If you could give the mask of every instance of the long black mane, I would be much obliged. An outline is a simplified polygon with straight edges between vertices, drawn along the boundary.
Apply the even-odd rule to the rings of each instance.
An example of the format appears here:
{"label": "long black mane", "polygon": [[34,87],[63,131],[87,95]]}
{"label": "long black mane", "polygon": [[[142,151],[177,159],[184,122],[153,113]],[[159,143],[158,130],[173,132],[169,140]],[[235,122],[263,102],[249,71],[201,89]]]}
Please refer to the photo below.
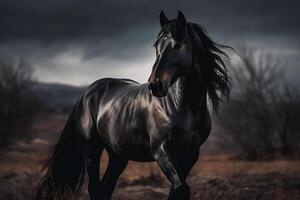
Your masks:
{"label": "long black mane", "polygon": [[[198,45],[203,45],[196,48],[198,56],[202,59],[204,59],[204,66],[199,65],[202,71],[204,70],[207,74],[206,81],[207,93],[215,111],[218,111],[219,103],[223,98],[228,99],[230,95],[230,87],[231,83],[230,79],[228,75],[228,70],[223,59],[228,55],[221,49],[226,48],[232,48],[225,45],[218,44],[214,42],[209,38],[205,29],[198,25],[191,22],[191,26],[188,26],[188,29],[192,28],[196,32],[202,43],[194,41],[193,44]],[[192,30],[188,30],[189,33]]]}
{"label": "long black mane", "polygon": [[[219,44],[213,41],[209,38],[205,29],[199,25],[194,23],[187,23],[187,33],[192,43],[193,49],[193,59],[197,61],[200,68],[199,71],[201,72],[204,86],[207,92],[210,101],[212,105],[215,112],[218,113],[219,103],[224,99],[228,99],[230,95],[230,89],[231,83],[228,70],[224,62],[224,58],[228,57],[226,53],[222,49],[226,48],[232,49],[230,46]],[[158,35],[158,36],[162,34],[162,32],[171,32],[175,39],[181,39],[179,34],[180,30],[177,29],[176,24],[176,19],[170,21],[167,25],[162,28]]]}
{"label": "long black mane", "polygon": [[[218,111],[219,103],[223,98],[228,99],[230,95],[230,88],[231,82],[228,74],[228,70],[223,59],[228,55],[221,49],[228,48],[232,48],[225,45],[218,44],[213,41],[209,38],[205,29],[198,25],[194,23],[190,23],[190,26],[188,26],[188,30],[189,34],[194,31],[200,39],[201,43],[198,41],[192,41],[192,44],[195,45],[196,55],[197,53],[199,57],[198,61],[203,60],[204,62],[199,63],[200,69],[203,74],[208,74],[204,78],[206,85],[208,95],[213,107],[216,112]],[[194,40],[196,38],[190,37]]]}

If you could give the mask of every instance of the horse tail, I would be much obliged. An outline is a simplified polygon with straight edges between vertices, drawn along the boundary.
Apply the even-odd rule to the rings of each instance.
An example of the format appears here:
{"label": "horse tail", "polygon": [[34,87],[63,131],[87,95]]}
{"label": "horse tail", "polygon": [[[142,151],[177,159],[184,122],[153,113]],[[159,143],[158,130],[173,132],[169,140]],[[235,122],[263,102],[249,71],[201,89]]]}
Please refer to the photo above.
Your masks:
{"label": "horse tail", "polygon": [[67,121],[67,122],[53,151],[42,170],[44,174],[39,183],[36,189],[35,199],[67,199],[72,197],[80,192],[82,187],[85,171],[85,160],[81,146],[80,139],[78,136],[78,132],[76,132],[76,123],[75,114],[76,106],[75,106]]}

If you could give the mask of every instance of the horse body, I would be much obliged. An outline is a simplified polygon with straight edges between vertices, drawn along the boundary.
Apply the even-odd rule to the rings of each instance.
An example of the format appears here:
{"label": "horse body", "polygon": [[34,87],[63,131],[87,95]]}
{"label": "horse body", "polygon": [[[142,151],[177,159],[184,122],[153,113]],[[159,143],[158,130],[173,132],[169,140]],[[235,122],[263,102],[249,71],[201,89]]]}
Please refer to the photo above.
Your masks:
{"label": "horse body", "polygon": [[[220,94],[229,97],[229,81],[226,67],[222,59],[225,54],[219,47],[226,47],[217,44],[210,40],[202,28],[195,24],[186,22],[183,14],[179,12],[177,19],[168,20],[162,11],[160,15],[161,30],[154,45],[156,52],[156,60],[147,84],[140,84],[132,80],[107,78],[98,80],[88,87],[74,107],[57,144],[45,167],[45,174],[42,179],[37,192],[36,199],[52,199],[65,193],[69,190],[73,193],[80,192],[86,168],[89,178],[88,190],[91,199],[110,199],[119,176],[126,167],[129,160],[144,162],[155,161],[171,183],[171,187],[168,200],[186,200],[190,198],[189,187],[186,182],[186,178],[198,158],[200,146],[208,137],[211,127],[211,120],[207,105],[207,99],[210,99],[214,109],[217,110],[218,104],[221,99]],[[108,166],[101,180],[99,174],[100,155],[105,148],[109,156]]]}
{"label": "horse body", "polygon": [[147,105],[149,96],[147,93],[148,88],[145,84],[141,85],[129,80],[111,79],[103,79],[96,87],[106,91],[102,96],[99,92],[95,90],[96,95],[101,99],[95,117],[98,135],[102,143],[114,153],[119,156],[121,156],[129,160],[144,161],[148,161],[153,160],[150,151],[150,147],[149,136],[147,130],[146,118],[148,115]]}
{"label": "horse body", "polygon": [[[207,137],[210,130],[210,117],[207,109],[206,100],[206,95],[204,95],[201,110],[194,113],[190,104],[184,101],[182,84],[180,84],[180,80],[170,88],[169,93],[166,97],[160,98],[152,96],[149,92],[147,84],[139,84],[133,81],[118,79],[102,79],[97,81],[87,89],[80,102],[83,108],[82,126],[89,124],[89,127],[96,126],[97,132],[99,139],[103,145],[117,155],[133,161],[155,161],[153,155],[153,151],[157,148],[156,144],[160,144],[165,139],[172,140],[176,140],[177,147],[184,151],[190,149],[196,152]],[[89,132],[84,135],[86,141],[90,139],[93,132]],[[92,102],[100,102],[97,106],[89,106]],[[201,120],[198,116],[203,116],[202,112],[206,112],[206,116]],[[86,130],[86,126],[82,129]]]}

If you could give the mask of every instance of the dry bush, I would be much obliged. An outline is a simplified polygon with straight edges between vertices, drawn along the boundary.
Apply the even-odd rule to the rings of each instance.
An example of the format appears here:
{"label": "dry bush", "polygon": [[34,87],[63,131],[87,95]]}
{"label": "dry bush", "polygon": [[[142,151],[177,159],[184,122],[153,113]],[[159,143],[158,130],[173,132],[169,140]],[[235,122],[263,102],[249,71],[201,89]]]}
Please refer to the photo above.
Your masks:
{"label": "dry bush", "polygon": [[32,92],[30,88],[30,84],[32,83],[32,69],[30,65],[26,62],[22,60],[18,62],[11,62],[0,60],[0,147],[4,147],[10,139],[16,137],[21,136],[25,136],[31,126],[32,120],[37,109],[38,101],[34,94]]}
{"label": "dry bush", "polygon": [[300,118],[300,110],[299,91],[286,83],[286,79],[284,71],[284,63],[280,59],[269,54],[258,50],[246,48],[239,49],[240,60],[234,66],[232,70],[233,86],[232,98],[229,105],[225,106],[222,112],[222,116],[221,125],[225,128],[227,139],[234,145],[238,145],[242,151],[251,157],[255,158],[264,154],[273,154],[280,148],[285,155],[291,153],[291,150],[296,148],[300,141],[299,134],[300,127],[296,120]]}

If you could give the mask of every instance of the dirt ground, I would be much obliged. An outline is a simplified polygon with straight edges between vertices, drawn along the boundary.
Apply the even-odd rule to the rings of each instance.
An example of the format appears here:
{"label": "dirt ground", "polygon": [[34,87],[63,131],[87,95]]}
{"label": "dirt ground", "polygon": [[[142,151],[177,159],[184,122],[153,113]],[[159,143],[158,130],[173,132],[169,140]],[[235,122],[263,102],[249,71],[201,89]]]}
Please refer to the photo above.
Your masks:
{"label": "dirt ground", "polygon": [[[259,161],[255,162],[251,161],[241,161],[229,160],[227,156],[215,156],[201,155],[199,161],[194,167],[188,179],[191,189],[191,199],[232,199],[273,199],[300,199],[300,160],[283,160]],[[22,140],[17,141],[7,150],[2,152],[0,156],[0,199],[31,199],[35,184],[37,183],[39,176],[38,171],[46,158],[50,148],[55,142],[64,124],[66,118],[64,116],[52,115],[45,115],[35,122],[34,129],[34,134],[32,139]],[[121,176],[112,199],[128,199],[137,200],[163,199],[167,198],[169,188],[169,184],[158,168],[154,163],[144,163],[130,162],[127,168]],[[101,175],[105,171],[108,155],[104,154],[101,159]],[[83,200],[88,199],[86,185],[79,198]]]}

